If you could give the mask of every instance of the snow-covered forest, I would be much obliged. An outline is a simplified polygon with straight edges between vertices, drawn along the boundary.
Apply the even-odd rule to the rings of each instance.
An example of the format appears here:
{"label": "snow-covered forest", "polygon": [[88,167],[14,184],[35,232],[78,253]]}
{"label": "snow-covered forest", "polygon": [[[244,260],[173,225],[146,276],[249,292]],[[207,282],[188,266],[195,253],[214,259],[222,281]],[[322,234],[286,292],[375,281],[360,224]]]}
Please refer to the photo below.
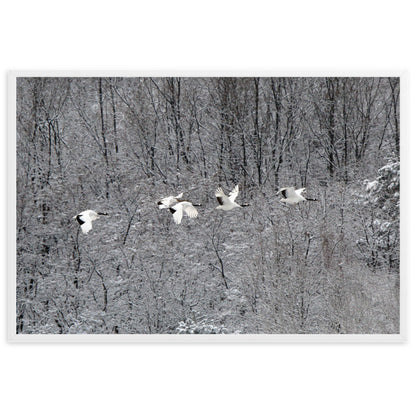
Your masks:
{"label": "snow-covered forest", "polygon": [[[17,270],[16,332],[28,334],[124,334],[237,333],[246,334],[399,333],[399,294],[400,78],[37,78],[17,78],[16,150],[17,196],[16,204]],[[200,204],[198,218],[184,217],[180,225],[174,224],[170,210],[158,210],[158,199],[182,192],[188,200]],[[215,190],[220,185],[227,193],[238,183],[240,191],[236,202],[250,205],[227,212],[216,210]],[[306,188],[304,195],[315,200],[288,206],[281,202],[280,187]],[[84,236],[74,216],[86,209],[109,213],[93,223],[93,229]]]}

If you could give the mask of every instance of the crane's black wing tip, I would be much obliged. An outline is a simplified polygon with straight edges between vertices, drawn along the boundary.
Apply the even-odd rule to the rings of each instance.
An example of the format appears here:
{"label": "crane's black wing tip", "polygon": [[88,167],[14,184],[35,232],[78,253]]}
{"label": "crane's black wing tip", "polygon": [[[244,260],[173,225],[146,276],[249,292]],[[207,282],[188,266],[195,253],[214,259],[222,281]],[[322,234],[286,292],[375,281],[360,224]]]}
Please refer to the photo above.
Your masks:
{"label": "crane's black wing tip", "polygon": [[77,215],[76,218],[76,219],[80,225],[84,224],[86,222],[81,219],[81,215]]}

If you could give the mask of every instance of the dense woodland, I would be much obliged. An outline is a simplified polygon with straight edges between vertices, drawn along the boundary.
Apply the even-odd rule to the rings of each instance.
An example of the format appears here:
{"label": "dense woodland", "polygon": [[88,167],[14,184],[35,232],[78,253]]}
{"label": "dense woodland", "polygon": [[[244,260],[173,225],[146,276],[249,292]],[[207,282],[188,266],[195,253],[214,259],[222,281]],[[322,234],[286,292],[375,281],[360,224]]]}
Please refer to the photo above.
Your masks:
{"label": "dense woodland", "polygon": [[[399,333],[399,273],[400,79],[390,78],[59,78],[18,78],[16,126],[17,183],[16,218],[17,252],[16,333],[36,334],[118,334],[237,333],[246,334]],[[184,218],[180,226],[174,223],[169,210],[158,210],[158,199],[181,192],[192,202],[200,203],[198,219]],[[241,187],[237,202],[250,204],[226,213],[216,209],[215,189],[220,186],[229,192],[236,183]],[[280,202],[279,188],[289,186],[306,187],[306,196],[318,199],[289,207]],[[83,235],[73,217],[87,208],[110,214],[97,220],[88,235]]]}

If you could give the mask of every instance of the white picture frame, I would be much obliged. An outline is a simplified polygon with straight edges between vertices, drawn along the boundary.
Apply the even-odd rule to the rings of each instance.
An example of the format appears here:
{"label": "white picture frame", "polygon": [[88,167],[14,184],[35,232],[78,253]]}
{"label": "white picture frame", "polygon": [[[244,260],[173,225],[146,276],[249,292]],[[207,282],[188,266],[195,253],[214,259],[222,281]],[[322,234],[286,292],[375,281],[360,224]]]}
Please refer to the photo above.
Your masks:
{"label": "white picture frame", "polygon": [[16,251],[16,234],[15,230],[16,218],[15,208],[16,194],[16,118],[16,77],[105,77],[184,76],[201,76],[206,77],[223,75],[242,76],[384,76],[398,76],[401,80],[401,90],[400,94],[401,104],[401,148],[402,166],[401,189],[408,189],[407,167],[408,143],[408,77],[406,71],[369,71],[343,72],[333,71],[325,72],[315,71],[301,72],[297,71],[281,73],[273,71],[256,71],[228,72],[160,71],[145,72],[133,71],[12,71],[8,73],[8,117],[7,170],[8,174],[7,183],[7,209],[8,227],[7,232],[8,250],[7,254],[8,304],[8,327],[7,338],[10,343],[99,343],[103,342],[118,343],[225,343],[401,343],[407,340],[406,316],[407,304],[406,248],[407,234],[406,219],[408,215],[406,206],[407,198],[406,193],[402,193],[400,219],[401,245],[400,262],[401,266],[400,281],[400,333],[396,334],[281,334],[259,335],[226,334],[222,335],[179,335],[133,334],[129,335],[117,334],[94,335],[90,334],[16,334],[15,328],[16,310],[16,265],[14,260]]}

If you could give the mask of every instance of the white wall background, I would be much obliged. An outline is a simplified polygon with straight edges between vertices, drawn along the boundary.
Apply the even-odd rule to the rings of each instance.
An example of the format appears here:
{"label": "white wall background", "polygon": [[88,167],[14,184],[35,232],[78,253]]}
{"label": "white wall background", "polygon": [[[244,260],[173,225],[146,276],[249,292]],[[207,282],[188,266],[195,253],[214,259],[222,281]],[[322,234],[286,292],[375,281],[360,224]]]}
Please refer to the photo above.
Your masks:
{"label": "white wall background", "polygon": [[389,70],[408,70],[411,96],[416,92],[413,81],[416,71],[414,47],[415,27],[409,2],[403,1],[288,1],[208,1],[83,1],[61,2],[40,0],[11,2],[3,6],[0,28],[2,72],[1,95],[2,138],[1,143],[2,246],[1,313],[2,338],[0,346],[1,394],[0,408],[6,415],[123,415],[133,413],[147,415],[261,415],[270,414],[293,415],[412,415],[416,409],[414,397],[416,362],[414,334],[413,279],[414,266],[410,258],[414,249],[410,239],[414,226],[410,209],[413,198],[405,194],[415,173],[413,160],[415,155],[408,124],[402,119],[402,142],[407,169],[402,170],[402,220],[406,233],[403,243],[403,278],[407,280],[408,343],[399,345],[307,345],[127,345],[107,344],[13,345],[6,342],[6,175],[6,70],[90,69],[129,70],[175,69],[180,70],[273,70],[324,71]]}

